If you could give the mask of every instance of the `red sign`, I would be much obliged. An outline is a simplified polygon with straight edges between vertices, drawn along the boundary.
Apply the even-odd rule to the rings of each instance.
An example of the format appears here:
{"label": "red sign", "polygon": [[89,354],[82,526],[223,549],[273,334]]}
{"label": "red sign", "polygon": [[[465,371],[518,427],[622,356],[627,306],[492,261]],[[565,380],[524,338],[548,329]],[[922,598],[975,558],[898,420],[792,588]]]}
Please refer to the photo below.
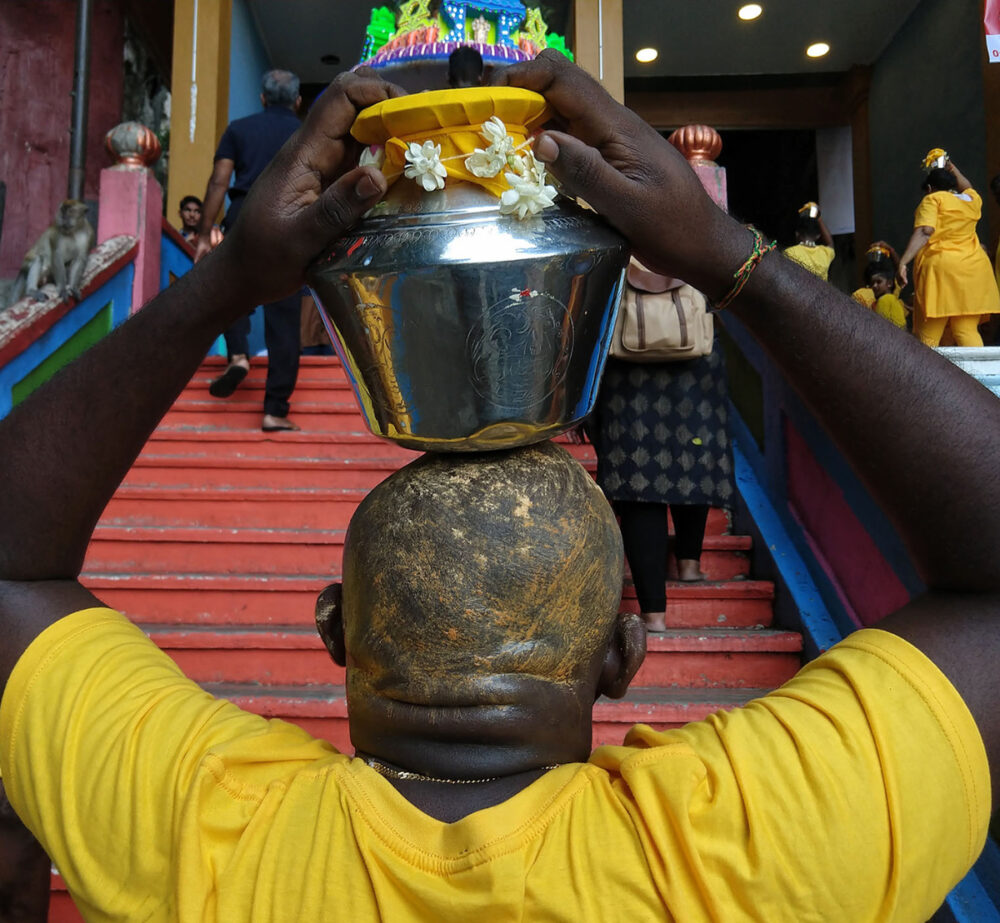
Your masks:
{"label": "red sign", "polygon": [[988,55],[990,61],[1000,63],[1000,0],[984,0],[984,22]]}

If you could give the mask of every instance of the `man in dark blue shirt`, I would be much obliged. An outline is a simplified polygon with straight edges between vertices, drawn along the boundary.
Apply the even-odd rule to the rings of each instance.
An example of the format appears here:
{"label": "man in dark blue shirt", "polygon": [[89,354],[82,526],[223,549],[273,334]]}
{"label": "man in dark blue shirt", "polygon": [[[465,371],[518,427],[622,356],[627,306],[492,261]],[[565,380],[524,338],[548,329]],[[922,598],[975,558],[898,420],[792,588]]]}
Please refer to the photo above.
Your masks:
{"label": "man in dark blue shirt", "polygon": [[[264,111],[229,123],[215,153],[213,172],[207,186],[195,260],[199,260],[210,248],[210,229],[228,191],[231,203],[222,223],[223,232],[228,232],[236,222],[244,200],[252,184],[300,124],[295,112],[301,102],[298,77],[289,71],[273,70],[263,75],[261,97]],[[289,400],[296,383],[299,362],[301,295],[297,293],[282,300],[264,305],[265,338],[268,354],[268,364],[262,428],[265,432],[299,429],[288,418]],[[250,317],[242,317],[225,334],[229,364],[225,372],[210,385],[210,393],[217,397],[229,397],[249,371],[248,341]]]}

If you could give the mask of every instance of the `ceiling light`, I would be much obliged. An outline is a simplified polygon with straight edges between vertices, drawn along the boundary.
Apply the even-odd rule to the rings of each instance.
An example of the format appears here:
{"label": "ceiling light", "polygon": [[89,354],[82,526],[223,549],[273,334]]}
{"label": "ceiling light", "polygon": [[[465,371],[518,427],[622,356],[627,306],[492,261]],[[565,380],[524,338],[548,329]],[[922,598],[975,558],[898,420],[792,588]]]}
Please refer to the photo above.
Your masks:
{"label": "ceiling light", "polygon": [[822,57],[829,53],[830,47],[828,43],[824,42],[818,42],[809,46],[806,50],[807,57],[816,58]]}
{"label": "ceiling light", "polygon": [[748,21],[756,20],[762,13],[762,7],[760,4],[752,3],[742,6],[738,11],[738,15],[741,20]]}
{"label": "ceiling light", "polygon": [[650,47],[638,49],[635,55],[637,61],[644,63],[649,63],[653,61],[658,57],[658,53],[657,49]]}

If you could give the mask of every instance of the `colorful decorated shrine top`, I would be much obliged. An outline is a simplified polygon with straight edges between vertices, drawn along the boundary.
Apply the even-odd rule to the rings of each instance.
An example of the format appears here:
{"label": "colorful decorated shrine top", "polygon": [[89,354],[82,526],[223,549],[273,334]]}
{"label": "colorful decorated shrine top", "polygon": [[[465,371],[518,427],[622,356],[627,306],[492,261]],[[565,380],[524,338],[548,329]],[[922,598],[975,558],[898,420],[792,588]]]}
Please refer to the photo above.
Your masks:
{"label": "colorful decorated shrine top", "polygon": [[373,8],[361,62],[376,68],[407,61],[444,60],[458,47],[466,45],[477,49],[486,63],[510,63],[531,59],[546,48],[554,48],[572,59],[563,36],[549,32],[538,8],[526,8],[522,0],[442,0],[437,14],[430,13],[431,0],[400,0],[396,14],[387,6]]}

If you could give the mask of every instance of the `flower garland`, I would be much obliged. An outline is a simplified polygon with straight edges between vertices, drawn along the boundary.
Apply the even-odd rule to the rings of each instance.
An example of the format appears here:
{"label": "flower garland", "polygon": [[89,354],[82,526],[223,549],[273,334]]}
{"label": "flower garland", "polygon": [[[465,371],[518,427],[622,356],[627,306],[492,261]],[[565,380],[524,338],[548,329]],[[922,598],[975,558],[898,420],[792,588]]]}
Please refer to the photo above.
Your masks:
{"label": "flower garland", "polygon": [[[481,135],[488,144],[485,148],[476,148],[470,156],[462,154],[442,160],[440,145],[428,140],[421,144],[411,142],[406,146],[404,176],[415,181],[427,192],[444,189],[447,172],[443,162],[464,157],[464,165],[471,175],[483,178],[495,178],[502,172],[508,186],[500,195],[500,213],[514,216],[521,220],[530,217],[555,204],[557,189],[548,183],[545,168],[535,157],[529,146],[530,140],[516,146],[503,121],[494,115],[481,126]],[[374,166],[381,170],[385,162],[384,148],[372,144],[363,150],[359,163],[363,166]]]}

